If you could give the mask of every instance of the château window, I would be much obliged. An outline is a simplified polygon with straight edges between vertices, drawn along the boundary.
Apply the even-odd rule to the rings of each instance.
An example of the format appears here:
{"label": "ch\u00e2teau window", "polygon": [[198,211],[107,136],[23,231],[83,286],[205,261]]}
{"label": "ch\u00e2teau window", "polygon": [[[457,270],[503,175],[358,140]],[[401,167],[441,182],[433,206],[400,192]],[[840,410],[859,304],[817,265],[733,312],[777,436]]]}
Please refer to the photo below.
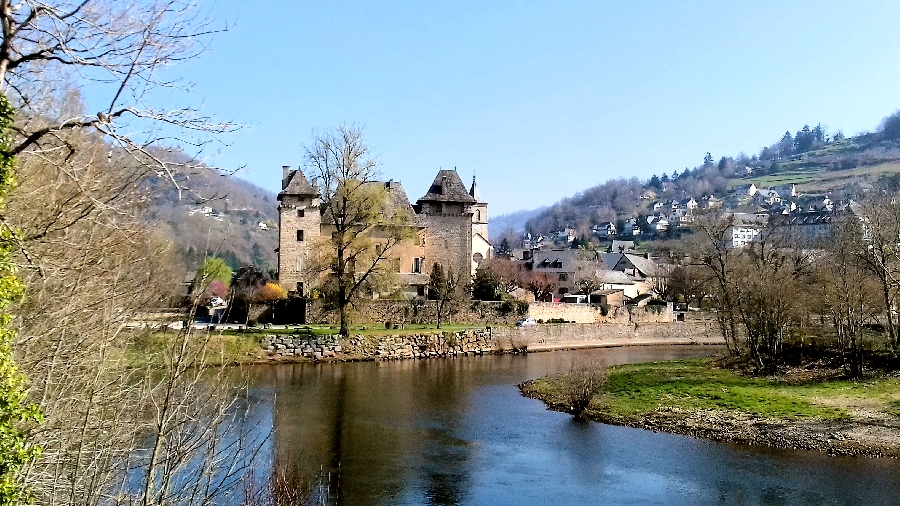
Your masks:
{"label": "ch\u00e2teau window", "polygon": [[418,257],[413,259],[413,263],[412,270],[413,273],[421,273],[422,263],[423,259]]}
{"label": "ch\u00e2teau window", "polygon": [[566,273],[560,273],[559,276],[559,281],[567,281],[568,279],[568,274]]}
{"label": "ch\u00e2teau window", "polygon": [[303,241],[304,239],[304,231],[302,230],[297,230],[296,237],[297,235],[297,241]]}
{"label": "ch\u00e2teau window", "polygon": [[304,217],[305,215],[305,209],[298,209],[297,212],[297,216],[300,217]]}
{"label": "ch\u00e2teau window", "polygon": [[480,210],[476,210],[476,221],[479,222],[481,221],[481,212]]}

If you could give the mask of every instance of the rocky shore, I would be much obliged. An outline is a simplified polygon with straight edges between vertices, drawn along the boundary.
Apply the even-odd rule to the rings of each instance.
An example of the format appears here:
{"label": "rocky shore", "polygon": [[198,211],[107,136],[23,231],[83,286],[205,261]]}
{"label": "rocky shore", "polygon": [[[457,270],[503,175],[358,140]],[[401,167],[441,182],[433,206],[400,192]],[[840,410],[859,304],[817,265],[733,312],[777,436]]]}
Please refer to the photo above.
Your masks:
{"label": "rocky shore", "polygon": [[[598,422],[703,438],[728,443],[768,446],[778,448],[819,451],[834,455],[899,458],[900,454],[900,419],[864,409],[853,409],[849,419],[835,420],[813,419],[779,419],[755,417],[741,412],[705,409],[689,410],[667,407],[660,407],[654,411],[635,418],[614,417],[602,411],[589,411],[587,417]],[[569,406],[543,398],[529,386],[535,382],[531,381],[519,385],[520,390],[525,396],[542,400],[551,410],[570,412]]]}

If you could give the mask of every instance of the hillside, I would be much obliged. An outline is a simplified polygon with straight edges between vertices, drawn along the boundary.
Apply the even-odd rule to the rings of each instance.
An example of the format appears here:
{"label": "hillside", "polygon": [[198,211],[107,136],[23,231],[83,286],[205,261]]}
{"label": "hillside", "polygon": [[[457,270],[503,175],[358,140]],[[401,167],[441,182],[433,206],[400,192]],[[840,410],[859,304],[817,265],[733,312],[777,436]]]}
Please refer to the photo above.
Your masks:
{"label": "hillside", "polygon": [[502,234],[508,230],[519,232],[523,231],[528,220],[538,215],[542,212],[547,209],[547,206],[529,210],[522,210],[489,218],[489,228],[493,234]]}
{"label": "hillside", "polygon": [[174,243],[176,256],[188,271],[196,269],[206,253],[224,258],[235,270],[243,264],[252,264],[265,271],[275,269],[278,243],[278,223],[277,200],[275,194],[234,176],[228,176],[209,170],[193,174],[179,176],[179,183],[189,190],[179,194],[170,181],[163,178],[153,178],[145,182],[149,197],[146,215],[147,222]]}
{"label": "hillside", "polygon": [[863,198],[877,187],[896,191],[900,185],[900,111],[884,119],[875,133],[864,133],[847,139],[840,131],[830,136],[821,125],[811,128],[806,125],[794,135],[786,131],[781,139],[752,156],[722,157],[717,163],[708,152],[701,166],[652,177],[648,180],[615,179],[587,189],[560,201],[528,220],[524,230],[535,235],[554,236],[556,232],[570,228],[578,237],[589,237],[604,223],[613,223],[621,230],[628,221],[647,215],[656,202],[692,199],[699,201],[712,195],[721,198],[736,187],[752,183],[761,188],[795,184],[797,191],[808,199],[827,196],[834,201]]}

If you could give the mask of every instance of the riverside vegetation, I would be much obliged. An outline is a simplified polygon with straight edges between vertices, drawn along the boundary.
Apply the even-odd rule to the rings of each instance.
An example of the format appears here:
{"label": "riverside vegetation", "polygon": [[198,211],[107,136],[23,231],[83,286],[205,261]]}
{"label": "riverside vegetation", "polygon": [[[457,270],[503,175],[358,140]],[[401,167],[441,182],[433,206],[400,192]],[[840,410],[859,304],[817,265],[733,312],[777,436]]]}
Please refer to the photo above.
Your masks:
{"label": "riverside vegetation", "polygon": [[519,385],[523,395],[544,401],[552,409],[607,423],[707,438],[719,441],[823,451],[833,454],[899,457],[900,451],[900,378],[895,372],[872,373],[863,379],[846,379],[839,370],[813,369],[805,367],[787,368],[777,375],[756,376],[736,369],[733,361],[720,358],[659,362],[611,367],[588,393],[584,402],[584,367],[560,375],[529,381]]}

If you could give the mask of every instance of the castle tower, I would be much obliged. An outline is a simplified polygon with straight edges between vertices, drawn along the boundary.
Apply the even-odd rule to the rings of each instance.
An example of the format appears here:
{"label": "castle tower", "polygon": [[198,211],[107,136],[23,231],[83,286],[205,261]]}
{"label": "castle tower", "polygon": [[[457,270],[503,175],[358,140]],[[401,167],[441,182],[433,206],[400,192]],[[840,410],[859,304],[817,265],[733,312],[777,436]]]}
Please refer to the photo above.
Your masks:
{"label": "castle tower", "polygon": [[291,170],[290,166],[283,166],[282,191],[278,194],[279,206],[279,235],[278,268],[279,284],[290,292],[302,297],[306,295],[311,283],[309,268],[311,253],[320,235],[321,226],[320,195],[317,189],[311,184],[300,170]]}
{"label": "castle tower", "polygon": [[[425,258],[425,267],[429,273],[434,263],[439,263],[446,269],[463,270],[466,275],[473,275],[478,263],[490,254],[483,246],[488,243],[486,237],[474,235],[477,225],[479,232],[487,233],[487,204],[479,201],[467,189],[455,170],[440,170],[426,194],[418,200],[415,209],[426,229]],[[472,192],[477,192],[473,185]]]}
{"label": "castle tower", "polygon": [[472,177],[472,184],[468,194],[476,201],[471,207],[473,215],[472,226],[473,235],[477,234],[482,236],[483,240],[488,240],[488,224],[487,203],[483,201],[477,188],[475,175]]}
{"label": "castle tower", "polygon": [[471,206],[472,216],[472,250],[473,274],[482,260],[493,257],[493,248],[489,241],[488,232],[488,216],[487,203],[483,201],[477,188],[475,176],[473,175],[471,187],[469,193],[472,198],[477,202]]}

